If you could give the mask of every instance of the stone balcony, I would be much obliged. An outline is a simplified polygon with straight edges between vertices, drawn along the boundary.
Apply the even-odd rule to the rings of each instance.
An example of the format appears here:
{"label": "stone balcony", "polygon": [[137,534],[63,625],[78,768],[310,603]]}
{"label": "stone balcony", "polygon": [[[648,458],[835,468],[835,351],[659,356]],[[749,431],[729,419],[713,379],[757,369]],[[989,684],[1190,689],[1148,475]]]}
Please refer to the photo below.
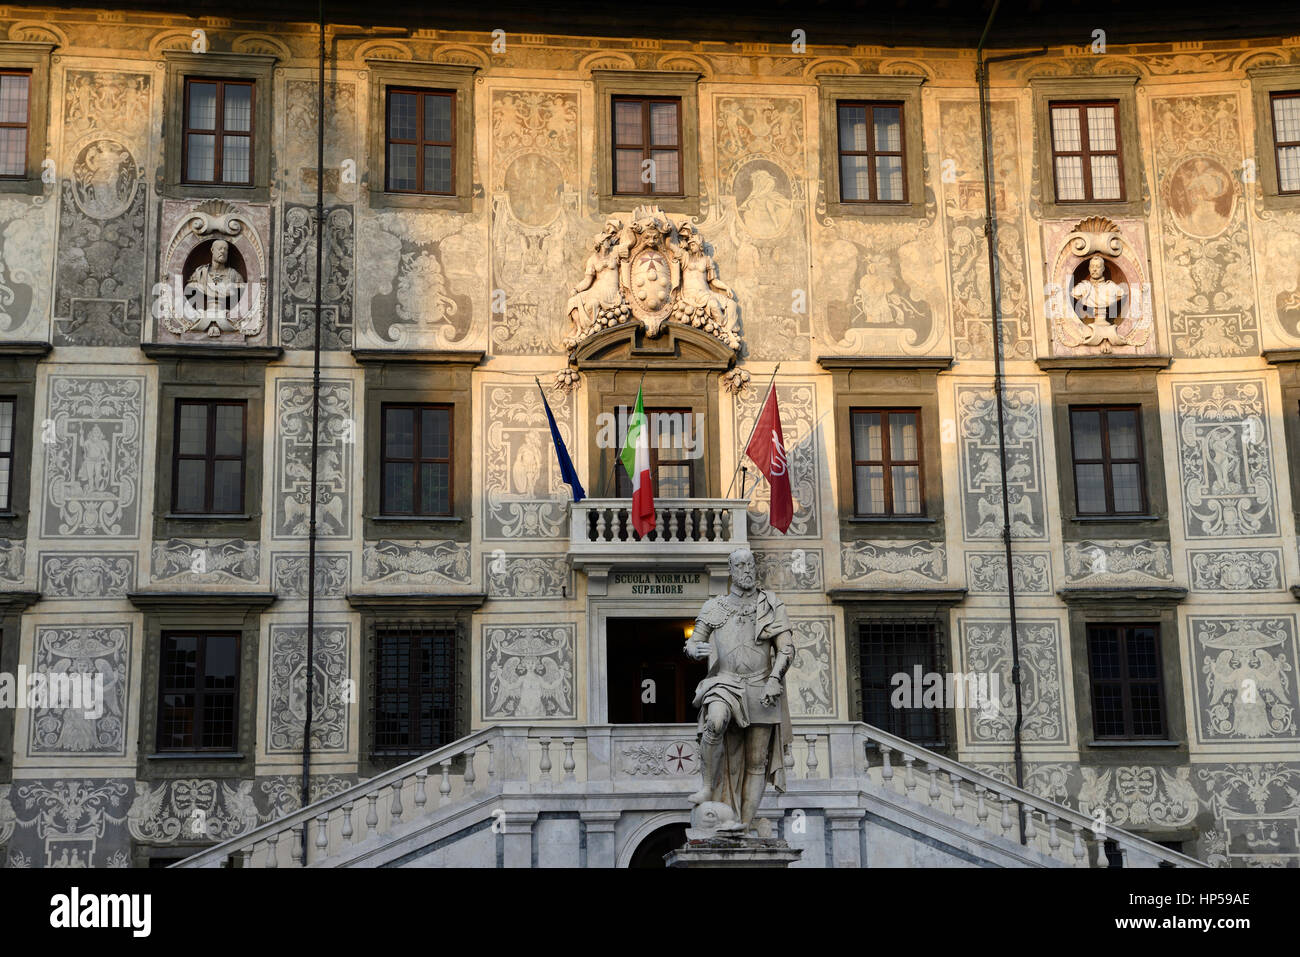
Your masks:
{"label": "stone balcony", "polygon": [[656,528],[644,537],[633,530],[630,518],[630,500],[626,498],[589,498],[570,506],[570,542],[568,557],[574,568],[585,570],[597,589],[612,567],[690,566],[707,568],[712,585],[725,587],[728,557],[733,550],[747,544],[747,499],[674,498],[656,499]]}

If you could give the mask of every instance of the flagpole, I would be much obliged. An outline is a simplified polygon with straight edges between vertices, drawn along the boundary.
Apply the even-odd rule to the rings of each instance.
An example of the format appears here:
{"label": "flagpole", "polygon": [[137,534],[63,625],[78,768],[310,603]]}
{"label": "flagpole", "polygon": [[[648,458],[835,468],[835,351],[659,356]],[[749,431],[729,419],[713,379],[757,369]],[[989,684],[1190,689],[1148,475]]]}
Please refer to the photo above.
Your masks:
{"label": "flagpole", "polygon": [[778,363],[774,369],[767,391],[764,396],[764,401],[760,406],[748,438],[741,448],[736,467],[724,498],[728,497],[734,485],[736,477],[739,473],[745,456],[744,452],[753,436],[760,418],[768,396],[774,388],[775,379],[781,363]]}
{"label": "flagpole", "polygon": [[[604,490],[608,491],[609,481],[615,478],[617,469],[619,462],[619,455],[615,453],[610,473],[606,480],[606,484]],[[643,369],[641,377],[638,384],[638,390],[637,394],[640,395],[645,376],[648,369],[648,365],[643,365]],[[635,412],[635,397],[634,399],[633,412]],[[648,428],[648,415],[647,417],[646,427]]]}

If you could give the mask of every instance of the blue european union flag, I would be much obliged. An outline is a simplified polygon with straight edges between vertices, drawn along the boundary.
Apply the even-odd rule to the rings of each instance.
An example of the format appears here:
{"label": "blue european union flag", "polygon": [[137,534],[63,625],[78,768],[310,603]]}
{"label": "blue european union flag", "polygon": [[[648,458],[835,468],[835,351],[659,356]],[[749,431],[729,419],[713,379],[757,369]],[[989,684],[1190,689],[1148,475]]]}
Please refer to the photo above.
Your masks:
{"label": "blue european union flag", "polygon": [[[574,502],[578,502],[585,498],[586,494],[572,462],[544,393],[542,390],[542,397],[563,481],[571,487]],[[539,381],[539,391],[541,386]]]}

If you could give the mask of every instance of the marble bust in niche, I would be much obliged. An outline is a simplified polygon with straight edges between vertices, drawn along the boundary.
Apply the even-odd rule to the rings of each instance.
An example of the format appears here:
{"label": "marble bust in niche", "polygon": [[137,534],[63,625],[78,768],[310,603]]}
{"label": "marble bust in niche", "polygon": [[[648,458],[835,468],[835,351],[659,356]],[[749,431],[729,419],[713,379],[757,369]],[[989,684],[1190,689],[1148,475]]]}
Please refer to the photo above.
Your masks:
{"label": "marble bust in niche", "polygon": [[[237,331],[238,321],[232,321],[231,313],[238,309],[247,286],[240,253],[225,240],[217,239],[194,250],[186,264],[187,277],[184,292],[187,308],[201,315],[226,332]],[[210,325],[209,335],[217,334]]]}

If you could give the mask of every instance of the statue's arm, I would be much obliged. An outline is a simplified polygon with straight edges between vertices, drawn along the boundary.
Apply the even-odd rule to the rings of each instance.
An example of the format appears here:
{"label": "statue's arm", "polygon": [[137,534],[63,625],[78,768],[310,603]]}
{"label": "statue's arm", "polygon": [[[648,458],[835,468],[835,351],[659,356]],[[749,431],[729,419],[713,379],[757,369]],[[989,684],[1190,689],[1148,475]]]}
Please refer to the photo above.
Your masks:
{"label": "statue's arm", "polygon": [[795,654],[795,648],[792,632],[788,630],[779,634],[774,638],[773,643],[775,653],[771,672],[769,677],[779,681],[783,679],[793,661]]}
{"label": "statue's arm", "polygon": [[708,656],[708,648],[713,627],[701,618],[697,618],[692,635],[685,645],[685,650],[688,655],[697,660]]}
{"label": "statue's arm", "polygon": [[588,259],[585,274],[583,278],[572,290],[572,294],[575,295],[591,287],[596,277],[596,260],[594,256]]}

